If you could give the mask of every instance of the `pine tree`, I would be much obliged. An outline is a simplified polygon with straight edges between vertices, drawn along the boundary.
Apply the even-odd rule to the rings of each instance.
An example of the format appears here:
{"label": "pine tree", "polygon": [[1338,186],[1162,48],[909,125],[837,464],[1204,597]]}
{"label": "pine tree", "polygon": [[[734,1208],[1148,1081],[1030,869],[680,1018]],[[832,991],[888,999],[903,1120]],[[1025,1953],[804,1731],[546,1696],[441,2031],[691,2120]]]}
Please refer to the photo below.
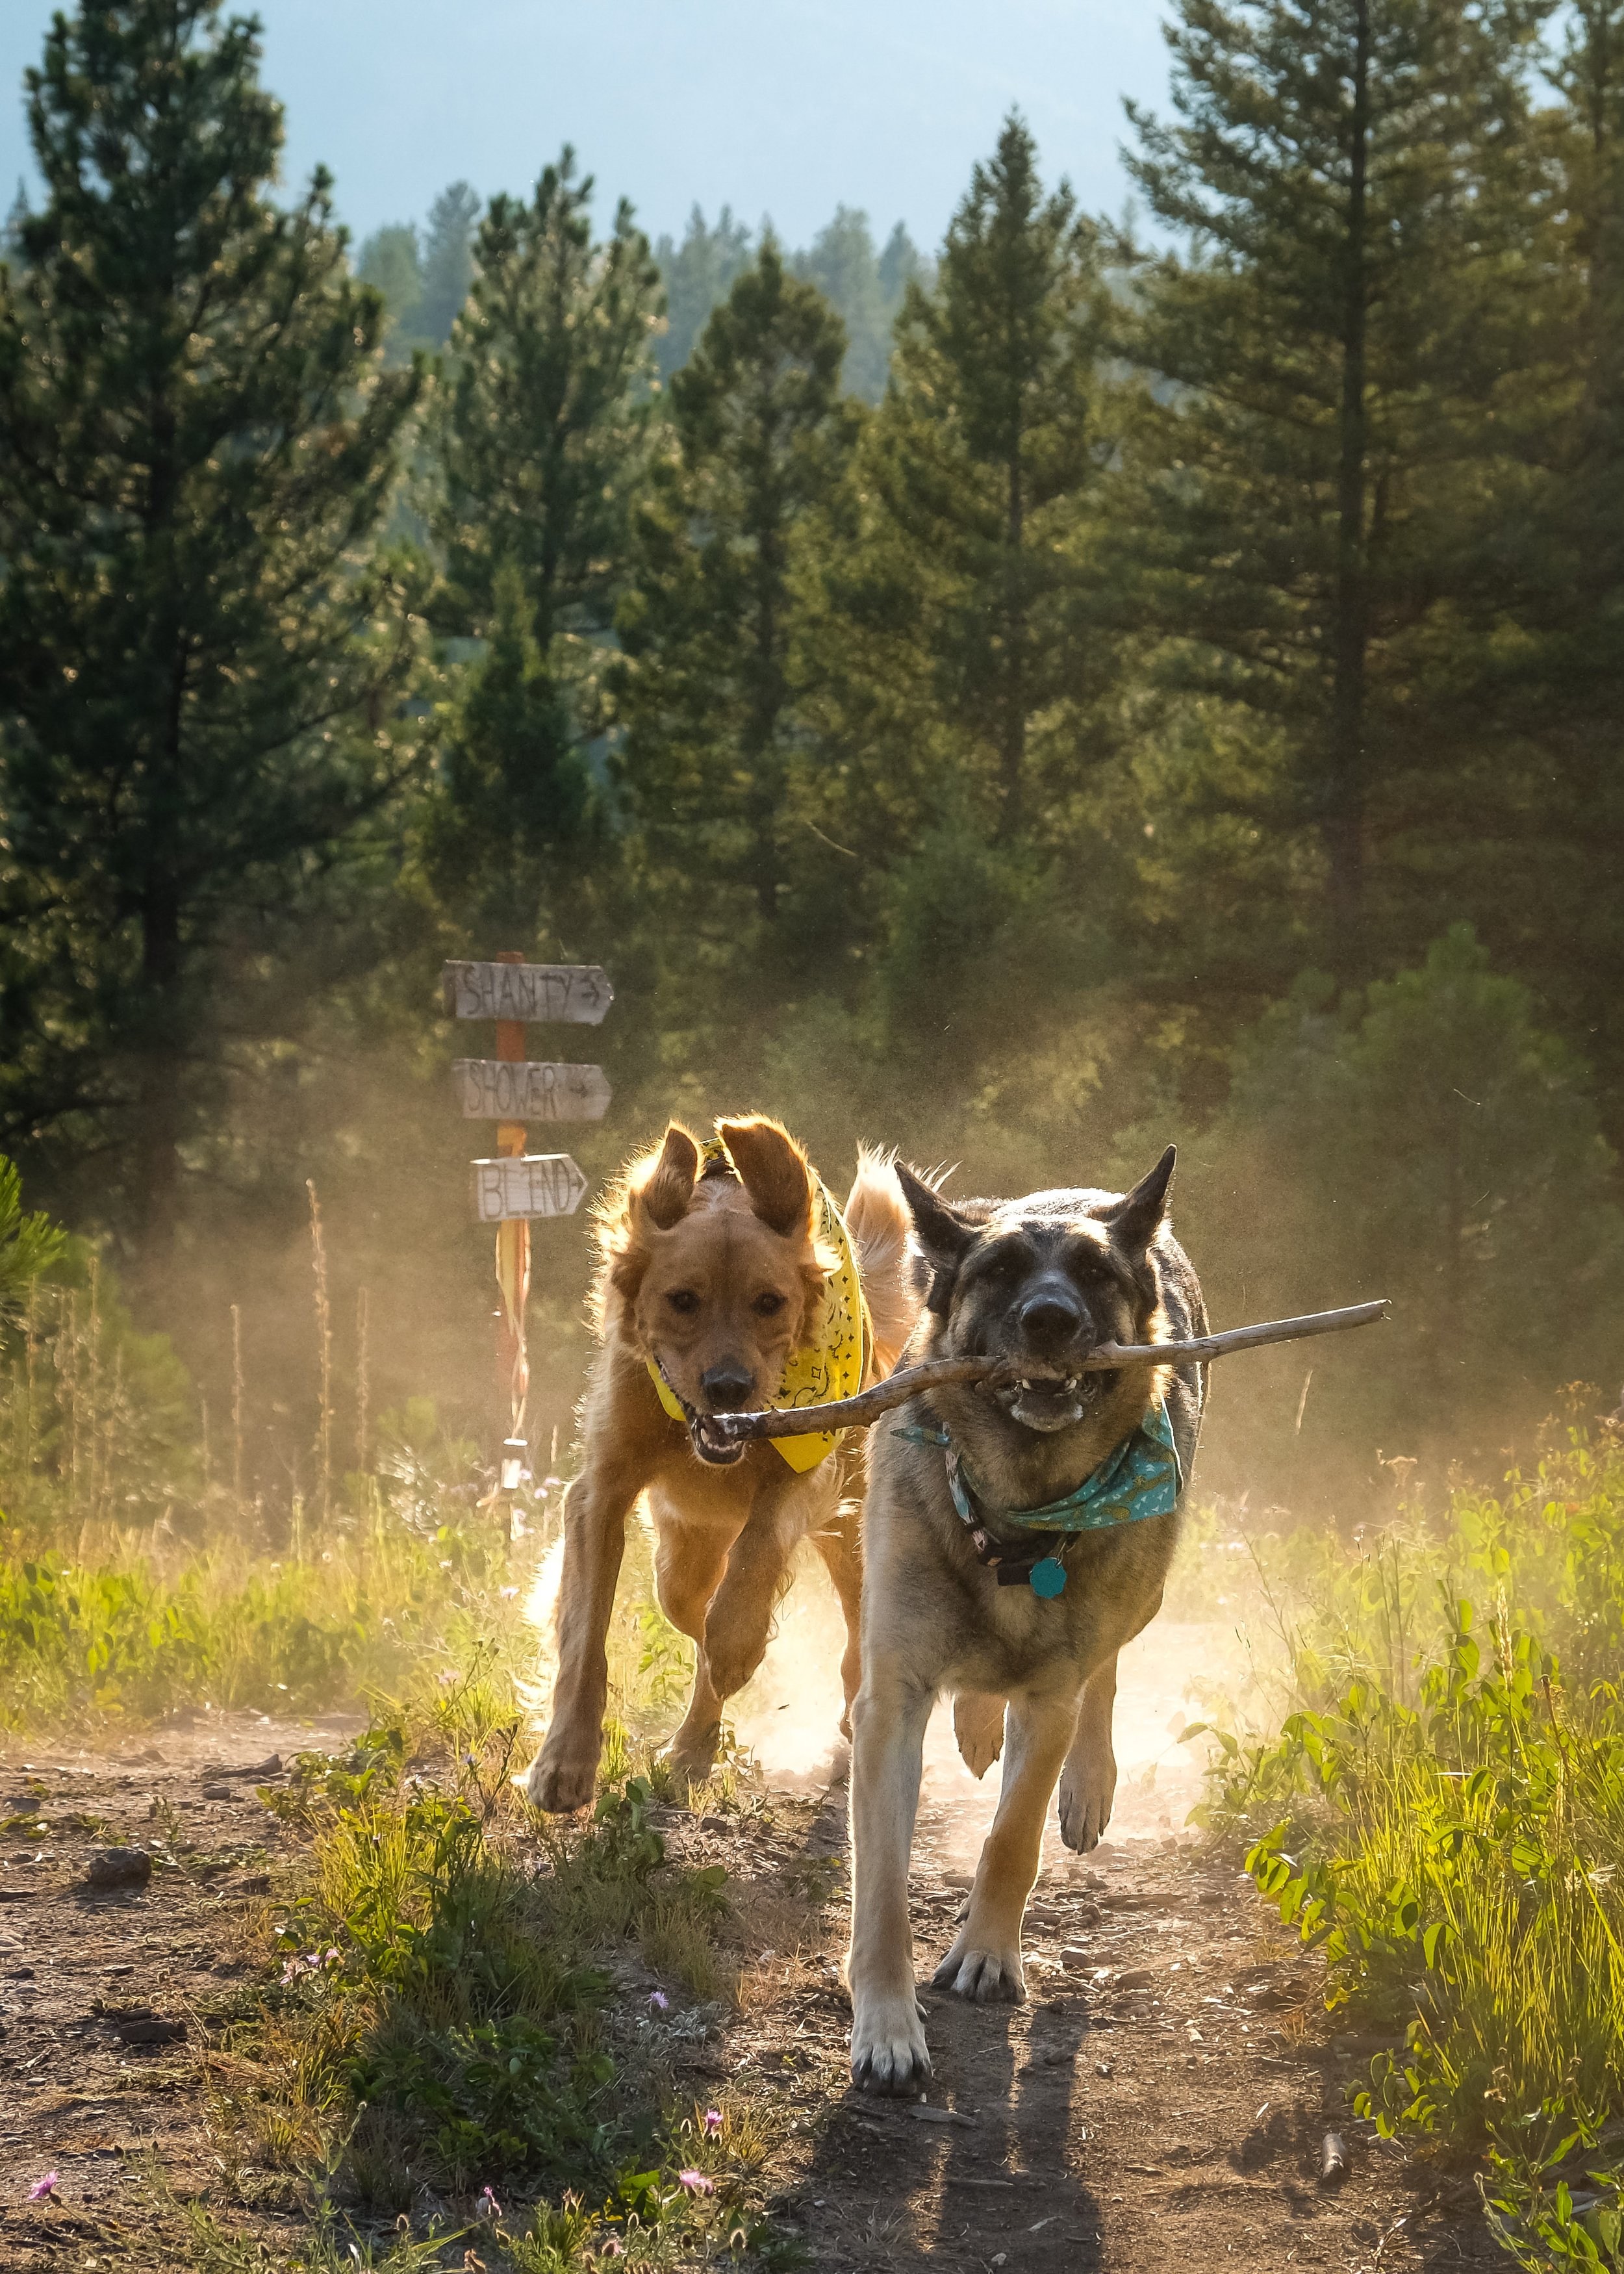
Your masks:
{"label": "pine tree", "polygon": [[711,312],[750,260],[752,231],[724,205],[712,229],[697,203],[691,211],[680,245],[667,235],[658,239],[654,256],[663,281],[666,302],[666,325],[657,341],[656,352],[660,375],[666,380],[685,364]]}
{"label": "pine tree", "polygon": [[602,730],[599,683],[618,596],[626,576],[631,508],[644,472],[653,410],[651,341],[658,313],[658,275],[624,201],[606,242],[594,244],[590,216],[592,182],[577,180],[568,149],[542,174],[530,203],[496,197],[479,230],[473,283],[452,336],[455,370],[432,427],[440,484],[430,514],[446,559],[441,620],[491,644],[449,715],[447,757],[424,817],[424,859],[434,891],[467,908],[475,879],[483,876],[507,912],[504,921],[529,930],[538,924],[558,851],[592,823],[583,753]]}
{"label": "pine tree", "polygon": [[869,404],[877,403],[884,391],[890,360],[891,327],[900,298],[888,308],[867,214],[842,204],[808,251],[793,257],[794,274],[817,287],[842,319],[848,342],[842,380],[847,390]]}
{"label": "pine tree", "polygon": [[909,286],[917,283],[928,290],[933,281],[932,267],[914,244],[904,223],[897,222],[878,259],[877,267],[882,297],[889,323],[894,322],[904,304]]}
{"label": "pine tree", "polygon": [[779,920],[792,873],[790,776],[796,743],[791,666],[795,623],[790,570],[801,526],[841,480],[859,419],[840,389],[845,329],[822,294],[793,276],[770,242],[712,314],[693,354],[671,381],[672,453],[661,464],[638,522],[638,570],[619,613],[620,637],[630,662],[620,678],[620,712],[628,732],[620,764],[647,859],[674,903],[685,934],[695,924],[733,945],[743,970]]}
{"label": "pine tree", "polygon": [[[1128,163],[1156,219],[1192,245],[1141,269],[1131,351],[1159,381],[1144,433],[1148,481],[1142,599],[1187,684],[1246,707],[1284,736],[1290,763],[1262,817],[1318,844],[1331,960],[1345,976],[1360,974],[1372,952],[1369,858],[1373,838],[1388,848],[1387,875],[1446,843],[1471,799],[1467,753],[1450,722],[1494,614],[1516,591],[1504,567],[1504,483],[1538,419],[1516,376],[1541,362],[1533,347],[1538,264],[1528,240],[1538,220],[1523,73],[1536,11],[1500,0],[1178,0],[1169,31],[1177,121],[1167,124],[1129,105],[1139,147]],[[1435,876],[1419,894],[1414,920],[1435,927]]]}
{"label": "pine tree", "polygon": [[497,573],[505,561],[519,568],[531,612],[531,632],[544,658],[566,633],[589,637],[608,629],[622,569],[629,509],[644,461],[650,414],[651,339],[658,312],[658,279],[644,238],[622,200],[605,243],[591,237],[591,178],[577,181],[573,151],[543,171],[530,203],[498,196],[478,230],[474,282],[452,338],[457,364],[434,427],[443,490],[433,516],[446,557],[449,610],[462,628],[479,634],[493,613]]}
{"label": "pine tree", "polygon": [[456,181],[441,192],[432,204],[420,255],[421,298],[419,318],[424,336],[434,348],[445,347],[470,290],[474,270],[473,234],[481,207],[479,198],[466,181]]}
{"label": "pine tree", "polygon": [[413,643],[389,566],[368,559],[419,381],[414,372],[379,376],[380,297],[351,278],[323,174],[289,207],[271,198],[282,132],[278,106],[257,84],[258,34],[250,22],[221,20],[218,0],[101,0],[55,22],[26,88],[29,124],[46,200],[21,225],[26,267],[0,276],[0,879],[4,917],[5,1126],[23,1139],[71,1130],[112,1152],[129,1216],[162,1234],[175,1218],[181,1158],[219,1043],[233,930],[257,917],[262,950],[299,907],[298,887],[392,792],[411,747],[393,715]]}
{"label": "pine tree", "polygon": [[1096,369],[1104,302],[1096,237],[1064,184],[1045,195],[1029,131],[1011,116],[990,162],[978,166],[949,230],[931,295],[912,284],[898,326],[890,390],[864,434],[842,523],[831,524],[823,559],[817,649],[820,721],[845,764],[839,780],[849,827],[875,856],[896,859],[948,805],[977,837],[1012,845],[1047,832],[1055,798],[1067,795],[1079,765],[1105,748],[1097,704],[1114,672],[1108,644],[1094,636],[1096,596],[1086,538],[1106,442],[1106,392]]}
{"label": "pine tree", "polygon": [[1520,556],[1534,556],[1529,587],[1515,614],[1517,636],[1492,682],[1487,737],[1503,776],[1522,790],[1521,807],[1500,870],[1486,878],[1480,926],[1500,960],[1525,974],[1565,1015],[1568,1035],[1597,1064],[1614,1141],[1624,1133],[1624,999],[1617,984],[1619,924],[1615,847],[1624,837],[1624,770],[1620,770],[1618,690],[1624,675],[1624,6],[1620,0],[1578,0],[1564,12],[1552,72],[1562,102],[1543,116],[1554,180],[1539,343],[1553,373],[1538,448],[1528,451],[1529,501],[1515,523]]}
{"label": "pine tree", "polygon": [[395,222],[375,231],[364,242],[356,266],[357,275],[382,296],[387,315],[387,356],[392,365],[410,360],[410,353],[421,339],[420,327],[423,296],[420,247],[415,225]]}

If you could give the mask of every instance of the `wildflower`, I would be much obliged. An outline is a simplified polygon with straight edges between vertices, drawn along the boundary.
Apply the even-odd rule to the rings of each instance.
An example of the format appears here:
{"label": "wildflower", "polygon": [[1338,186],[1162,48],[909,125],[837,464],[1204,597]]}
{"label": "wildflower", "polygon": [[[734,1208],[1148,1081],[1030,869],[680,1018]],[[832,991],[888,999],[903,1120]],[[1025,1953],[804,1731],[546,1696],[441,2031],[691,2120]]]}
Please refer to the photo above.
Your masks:
{"label": "wildflower", "polygon": [[477,2207],[477,2214],[481,2218],[494,2221],[501,2217],[501,2207],[488,2183],[483,2187]]}
{"label": "wildflower", "polygon": [[703,2129],[707,2135],[719,2133],[722,2127],[723,2119],[720,2111],[714,2109],[707,2109],[704,2112],[703,2120]]}
{"label": "wildflower", "polygon": [[41,2200],[52,2195],[57,2185],[58,2174],[54,2170],[48,2172],[35,2181],[28,2191],[26,2200],[31,2202]]}
{"label": "wildflower", "polygon": [[618,2258],[624,2255],[624,2245],[618,2236],[612,2234],[605,2238],[599,2249],[598,2256],[607,2258]]}
{"label": "wildflower", "polygon": [[503,1600],[511,1600],[515,1599],[519,1591],[515,1585],[507,1585],[499,1589],[499,1597]]}
{"label": "wildflower", "polygon": [[451,1668],[443,1668],[436,1677],[440,1685],[445,1687],[454,1686],[459,1678],[455,1670]]}
{"label": "wildflower", "polygon": [[715,2193],[715,2182],[710,2177],[695,2169],[689,2168],[680,2171],[677,2175],[679,2184],[692,2195],[710,2195]]}
{"label": "wildflower", "polygon": [[665,2013],[669,2008],[669,1999],[664,1992],[657,1989],[650,1994],[647,2001],[650,2010],[656,2013]]}

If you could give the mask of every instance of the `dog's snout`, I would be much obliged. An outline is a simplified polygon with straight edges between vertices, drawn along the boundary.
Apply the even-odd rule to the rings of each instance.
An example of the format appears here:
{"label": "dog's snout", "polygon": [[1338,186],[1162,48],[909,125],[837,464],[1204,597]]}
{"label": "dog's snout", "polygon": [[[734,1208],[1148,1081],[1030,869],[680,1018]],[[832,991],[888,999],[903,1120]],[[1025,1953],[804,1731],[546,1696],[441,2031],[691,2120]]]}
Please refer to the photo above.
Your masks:
{"label": "dog's snout", "polygon": [[750,1372],[734,1359],[713,1365],[700,1375],[701,1386],[712,1411],[719,1412],[742,1410],[746,1407],[753,1392],[754,1378]]}
{"label": "dog's snout", "polygon": [[1059,1289],[1049,1288],[1036,1291],[1020,1306],[1019,1322],[1025,1337],[1033,1344],[1053,1346],[1074,1340],[1083,1333],[1086,1321],[1081,1305]]}

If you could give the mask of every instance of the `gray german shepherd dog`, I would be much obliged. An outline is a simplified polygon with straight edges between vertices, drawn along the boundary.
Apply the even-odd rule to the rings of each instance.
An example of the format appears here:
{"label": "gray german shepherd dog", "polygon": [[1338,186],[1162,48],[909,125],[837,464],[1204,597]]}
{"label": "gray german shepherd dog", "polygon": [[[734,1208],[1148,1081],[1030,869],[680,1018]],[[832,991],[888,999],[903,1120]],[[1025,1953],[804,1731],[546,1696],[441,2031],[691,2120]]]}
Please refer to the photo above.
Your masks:
{"label": "gray german shepherd dog", "polygon": [[952,1692],[959,1747],[978,1776],[1004,1750],[1002,1790],[963,1924],[933,1980],[974,2000],[1023,1999],[1020,1925],[1038,1868],[1044,1818],[1057,1781],[1062,1838],[1079,1852],[1095,1846],[1109,1818],[1116,1773],[1110,1735],[1118,1652],[1160,1608],[1205,1401],[1204,1369],[1195,1366],[1067,1374],[1096,1344],[1184,1338],[1207,1331],[1199,1282],[1165,1221],[1176,1152],[1124,1197],[1093,1189],[1043,1191],[1019,1201],[947,1204],[919,1178],[898,1169],[932,1281],[928,1306],[904,1363],[966,1354],[1031,1360],[1034,1374],[993,1393],[981,1384],[942,1387],[885,1418],[874,1430],[863,1529],[862,1676],[853,1713],[853,1910],[847,1978],[853,2006],[852,2072],[856,2082],[883,2093],[917,2094],[931,2074],[912,1962],[907,1880],[926,1724],[937,1696]]}

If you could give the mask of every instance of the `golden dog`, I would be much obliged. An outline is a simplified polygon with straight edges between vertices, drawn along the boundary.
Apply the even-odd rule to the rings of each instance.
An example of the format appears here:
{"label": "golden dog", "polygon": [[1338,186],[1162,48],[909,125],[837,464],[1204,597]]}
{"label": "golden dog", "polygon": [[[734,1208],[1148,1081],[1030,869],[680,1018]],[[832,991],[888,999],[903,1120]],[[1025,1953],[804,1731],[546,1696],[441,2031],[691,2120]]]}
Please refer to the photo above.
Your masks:
{"label": "golden dog", "polygon": [[858,1682],[860,1565],[853,1492],[861,1491],[861,1450],[847,1437],[811,1469],[799,1470],[769,1441],[727,1448],[706,1436],[707,1417],[772,1403],[791,1365],[825,1329],[838,1288],[862,1340],[850,1387],[889,1372],[917,1320],[906,1203],[890,1162],[863,1152],[844,1216],[851,1253],[844,1258],[827,1235],[841,1231],[801,1149],[778,1122],[756,1115],[718,1123],[720,1144],[705,1148],[673,1122],[660,1146],[632,1162],[600,1210],[596,1316],[602,1343],[585,1397],[583,1465],[567,1495],[552,1724],[523,1783],[530,1799],[549,1811],[574,1811],[592,1798],[608,1688],[605,1643],[630,1510],[645,1493],[656,1531],[658,1595],[667,1617],[697,1645],[693,1696],[666,1756],[695,1779],[713,1766],[724,1704],[758,1668],[794,1547],[810,1536],[830,1572],[846,1616],[848,1643],[842,1668],[848,1715]]}

